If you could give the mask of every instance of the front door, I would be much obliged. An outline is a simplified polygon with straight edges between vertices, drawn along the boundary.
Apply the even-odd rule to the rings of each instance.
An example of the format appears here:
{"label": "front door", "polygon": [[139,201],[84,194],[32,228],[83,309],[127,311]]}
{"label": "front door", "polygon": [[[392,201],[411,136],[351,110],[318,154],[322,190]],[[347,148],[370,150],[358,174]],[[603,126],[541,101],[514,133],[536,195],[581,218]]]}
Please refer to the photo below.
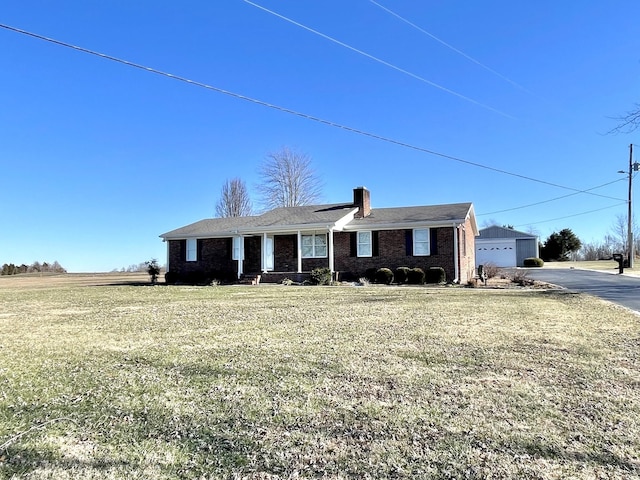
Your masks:
{"label": "front door", "polygon": [[272,271],[274,268],[274,238],[268,235],[265,239],[264,249],[265,247],[264,258],[264,267],[265,271]]}

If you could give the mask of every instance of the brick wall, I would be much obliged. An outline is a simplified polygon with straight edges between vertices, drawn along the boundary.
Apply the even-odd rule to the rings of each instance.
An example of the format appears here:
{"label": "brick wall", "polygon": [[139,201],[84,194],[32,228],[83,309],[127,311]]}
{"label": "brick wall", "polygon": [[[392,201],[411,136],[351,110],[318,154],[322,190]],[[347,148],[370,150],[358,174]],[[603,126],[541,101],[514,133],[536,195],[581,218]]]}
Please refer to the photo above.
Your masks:
{"label": "brick wall", "polygon": [[405,230],[378,231],[378,256],[362,257],[352,256],[350,233],[337,231],[334,235],[335,270],[341,273],[342,277],[349,273],[355,277],[363,276],[367,269],[386,267],[393,270],[398,267],[405,266],[412,268],[418,267],[424,269],[432,267],[441,267],[445,270],[446,280],[451,281],[455,278],[454,257],[454,237],[453,228],[434,228],[437,245],[436,249],[432,248],[435,253],[429,256],[419,256],[407,255],[406,236],[407,234]]}
{"label": "brick wall", "polygon": [[471,221],[468,219],[464,225],[464,229],[458,229],[459,242],[460,278],[460,283],[465,284],[472,279],[475,273],[475,238],[472,227]]}
{"label": "brick wall", "polygon": [[[436,247],[432,246],[432,256],[419,256],[407,255],[406,230],[389,230],[377,232],[378,238],[378,255],[370,257],[357,257],[352,252],[350,232],[334,232],[334,241],[335,269],[344,278],[350,276],[356,278],[362,277],[367,269],[385,267],[393,269],[402,266],[423,268],[440,267],[444,269],[447,282],[455,279],[454,250],[454,234],[458,236],[458,259],[460,264],[459,281],[464,284],[473,277],[475,268],[475,238],[472,232],[471,222],[467,221],[464,229],[460,228],[446,227],[433,229],[432,240],[436,240]],[[205,273],[216,272],[237,272],[237,261],[231,260],[231,238],[198,240],[198,260],[194,262],[186,262],[183,258],[184,241],[174,240],[169,241],[169,266],[171,271],[180,274],[200,271]],[[274,272],[297,272],[297,235],[274,235]],[[261,271],[261,237],[245,237],[245,252],[244,273],[253,273]],[[328,267],[328,258],[306,259],[302,260],[302,272],[308,272],[316,268]]]}

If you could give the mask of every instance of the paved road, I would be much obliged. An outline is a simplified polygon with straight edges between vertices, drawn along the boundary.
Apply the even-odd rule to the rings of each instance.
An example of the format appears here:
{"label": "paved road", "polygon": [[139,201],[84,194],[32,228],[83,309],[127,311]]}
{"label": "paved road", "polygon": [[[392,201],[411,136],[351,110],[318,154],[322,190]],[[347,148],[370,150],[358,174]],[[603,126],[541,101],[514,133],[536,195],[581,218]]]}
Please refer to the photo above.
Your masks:
{"label": "paved road", "polygon": [[630,276],[575,269],[557,269],[545,268],[543,269],[528,269],[528,277],[533,279],[547,282],[562,286],[570,290],[586,293],[614,302],[636,311],[640,312],[640,278]]}

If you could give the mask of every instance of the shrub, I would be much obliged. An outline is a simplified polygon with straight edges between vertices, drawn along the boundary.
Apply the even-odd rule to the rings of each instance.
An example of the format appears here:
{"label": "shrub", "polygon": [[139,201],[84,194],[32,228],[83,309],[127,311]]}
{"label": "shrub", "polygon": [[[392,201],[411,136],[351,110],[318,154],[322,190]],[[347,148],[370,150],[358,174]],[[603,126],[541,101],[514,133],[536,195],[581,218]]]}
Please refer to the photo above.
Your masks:
{"label": "shrub", "polygon": [[523,265],[526,267],[541,267],[544,265],[544,261],[540,258],[534,257],[524,258]]}
{"label": "shrub", "polygon": [[376,275],[376,282],[381,284],[385,284],[387,285],[391,284],[394,278],[393,272],[388,268],[381,268],[377,270]]}
{"label": "shrub", "polygon": [[528,278],[528,272],[524,270],[515,270],[512,274],[511,279],[512,283],[514,283],[520,286],[529,286],[534,284],[533,280]]}
{"label": "shrub", "polygon": [[157,259],[151,259],[151,260],[144,262],[147,270],[147,272],[150,276],[151,282],[153,284],[155,284],[160,273],[160,267],[158,264]]}
{"label": "shrub", "polygon": [[410,284],[419,285],[424,284],[425,278],[425,272],[420,268],[413,268],[408,271],[407,277],[407,282]]}
{"label": "shrub", "polygon": [[410,269],[409,267],[403,266],[397,268],[394,275],[396,283],[401,284],[406,283],[407,281],[408,273]]}
{"label": "shrub", "polygon": [[332,279],[331,270],[327,267],[320,268],[316,268],[311,271],[311,282],[315,285],[329,285],[332,283]]}
{"label": "shrub", "polygon": [[368,268],[365,272],[365,278],[367,278],[368,279],[370,283],[374,283],[376,280],[376,278],[377,268]]}
{"label": "shrub", "polygon": [[489,262],[488,262],[484,264],[483,265],[483,271],[486,276],[486,278],[492,278],[497,277],[500,273],[500,268],[493,263]]}
{"label": "shrub", "polygon": [[177,283],[178,279],[179,278],[177,273],[173,271],[169,271],[165,273],[165,283],[171,285],[173,285]]}
{"label": "shrub", "polygon": [[427,269],[425,273],[425,279],[426,283],[431,284],[436,284],[445,283],[446,279],[445,270],[441,267],[432,267]]}

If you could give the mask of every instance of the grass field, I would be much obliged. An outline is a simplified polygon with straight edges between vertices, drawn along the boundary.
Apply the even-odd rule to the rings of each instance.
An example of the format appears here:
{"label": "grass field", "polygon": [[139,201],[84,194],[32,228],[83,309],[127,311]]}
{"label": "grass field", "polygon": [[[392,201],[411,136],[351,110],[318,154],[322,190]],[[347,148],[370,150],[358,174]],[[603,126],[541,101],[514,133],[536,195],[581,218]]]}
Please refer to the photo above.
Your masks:
{"label": "grass field", "polygon": [[545,479],[640,478],[640,339],[639,316],[590,297],[545,289],[242,286],[224,287],[183,287],[118,285],[119,280],[22,278],[0,280],[0,478],[130,478],[147,479],[182,478],[269,479],[310,478],[526,478]]}

